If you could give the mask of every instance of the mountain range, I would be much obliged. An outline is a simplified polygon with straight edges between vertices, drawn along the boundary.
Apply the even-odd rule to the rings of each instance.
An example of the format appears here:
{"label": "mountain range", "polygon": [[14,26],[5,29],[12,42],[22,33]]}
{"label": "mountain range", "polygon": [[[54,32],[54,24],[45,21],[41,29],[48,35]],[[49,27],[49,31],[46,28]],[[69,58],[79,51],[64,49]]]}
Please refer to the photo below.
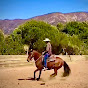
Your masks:
{"label": "mountain range", "polygon": [[55,12],[57,13],[53,13],[45,14],[40,16],[32,17],[34,18],[24,19],[15,19],[11,20],[7,19],[3,20],[0,20],[0,29],[2,29],[3,30],[5,34],[11,34],[15,28],[16,28],[20,25],[29,20],[33,19],[39,21],[40,20],[48,23],[52,25],[57,25],[59,22],[64,23],[72,21],[77,21],[81,22],[84,21],[88,21],[88,13],[86,12],[81,12],[67,13],[63,13]]}

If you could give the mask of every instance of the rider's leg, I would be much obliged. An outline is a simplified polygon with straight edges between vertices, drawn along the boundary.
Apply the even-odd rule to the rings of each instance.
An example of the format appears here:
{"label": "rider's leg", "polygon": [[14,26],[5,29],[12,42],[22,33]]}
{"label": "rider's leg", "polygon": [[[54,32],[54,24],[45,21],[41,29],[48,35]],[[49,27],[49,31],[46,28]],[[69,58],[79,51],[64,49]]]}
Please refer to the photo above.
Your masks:
{"label": "rider's leg", "polygon": [[44,57],[44,67],[47,67],[47,59],[49,56],[49,54],[47,52]]}

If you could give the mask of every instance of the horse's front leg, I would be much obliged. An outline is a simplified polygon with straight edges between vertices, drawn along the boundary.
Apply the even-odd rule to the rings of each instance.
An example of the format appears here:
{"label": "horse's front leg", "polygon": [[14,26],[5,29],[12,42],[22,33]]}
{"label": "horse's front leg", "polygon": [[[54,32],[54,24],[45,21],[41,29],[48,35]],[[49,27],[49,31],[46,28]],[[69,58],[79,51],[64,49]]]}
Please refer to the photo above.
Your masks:
{"label": "horse's front leg", "polygon": [[42,70],[40,70],[39,74],[39,78],[38,76],[37,81],[40,79],[41,74]]}
{"label": "horse's front leg", "polygon": [[35,75],[36,73],[39,69],[36,69],[34,72],[34,81],[36,77]]}

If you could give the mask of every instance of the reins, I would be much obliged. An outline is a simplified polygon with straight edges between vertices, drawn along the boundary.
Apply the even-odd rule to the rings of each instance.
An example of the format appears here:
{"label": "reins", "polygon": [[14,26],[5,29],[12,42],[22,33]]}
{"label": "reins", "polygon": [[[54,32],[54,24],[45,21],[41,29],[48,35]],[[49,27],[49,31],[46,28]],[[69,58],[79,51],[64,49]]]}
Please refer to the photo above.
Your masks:
{"label": "reins", "polygon": [[40,58],[41,56],[42,58],[42,54],[35,62],[36,63]]}

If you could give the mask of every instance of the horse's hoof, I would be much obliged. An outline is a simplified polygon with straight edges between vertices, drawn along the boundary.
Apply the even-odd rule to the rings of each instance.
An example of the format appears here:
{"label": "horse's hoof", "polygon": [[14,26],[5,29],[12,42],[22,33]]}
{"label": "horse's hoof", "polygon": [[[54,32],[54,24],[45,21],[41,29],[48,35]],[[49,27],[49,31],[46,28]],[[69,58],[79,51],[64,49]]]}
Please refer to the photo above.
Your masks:
{"label": "horse's hoof", "polygon": [[40,78],[37,78],[37,80],[38,82]]}
{"label": "horse's hoof", "polygon": [[51,77],[55,77],[57,75],[53,74],[51,75],[49,76]]}
{"label": "horse's hoof", "polygon": [[55,74],[51,74],[50,77],[53,77],[54,75]]}

